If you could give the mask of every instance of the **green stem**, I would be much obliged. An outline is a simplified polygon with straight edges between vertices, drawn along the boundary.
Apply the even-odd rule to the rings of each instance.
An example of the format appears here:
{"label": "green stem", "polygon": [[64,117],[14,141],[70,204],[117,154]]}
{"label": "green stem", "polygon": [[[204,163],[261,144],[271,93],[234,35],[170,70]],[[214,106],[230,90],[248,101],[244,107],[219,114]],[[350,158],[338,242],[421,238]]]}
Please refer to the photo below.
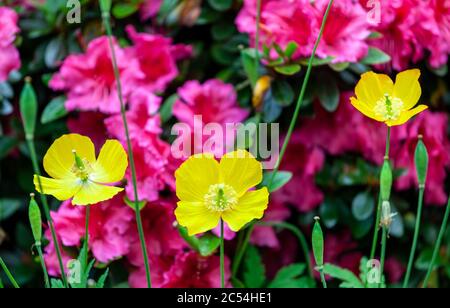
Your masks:
{"label": "green stem", "polygon": [[257,0],[257,8],[256,25],[255,44],[255,76],[259,76],[259,66],[260,62],[259,47],[260,30],[261,12],[261,0]]}
{"label": "green stem", "polygon": [[0,277],[0,289],[3,289],[4,287],[3,283]]}
{"label": "green stem", "polygon": [[44,276],[44,280],[46,288],[50,288],[50,282],[47,269],[44,258],[41,245],[42,244],[36,243],[35,246],[39,256],[40,261]]}
{"label": "green stem", "polygon": [[42,193],[40,193],[40,196],[47,222],[49,226],[57,257],[61,275],[62,280],[66,288],[68,288],[68,286],[64,264],[62,259],[61,248],[59,241],[57,237],[52,218],[50,214],[50,211],[46,196],[44,194],[44,190],[40,178],[41,174],[35,149],[34,141],[32,137],[27,137],[27,143],[29,150],[32,163],[35,174],[39,176],[37,177],[38,181],[38,184]]}
{"label": "green stem", "polygon": [[313,270],[313,266],[311,262],[310,256],[310,252],[308,244],[306,238],[299,228],[289,223],[285,222],[259,222],[258,225],[265,226],[269,226],[280,227],[290,231],[296,236],[299,241],[300,245],[302,248],[305,260],[308,266],[308,271],[310,278],[314,278]]}
{"label": "green stem", "polygon": [[419,188],[419,194],[418,205],[416,221],[415,226],[415,230],[414,234],[413,241],[410,253],[409,260],[406,273],[403,284],[403,288],[407,288],[409,283],[410,276],[414,260],[417,244],[418,240],[421,221],[423,204],[424,191],[425,187],[422,184]]}
{"label": "green stem", "polygon": [[[320,43],[328,17],[330,11],[334,0],[330,0],[324,15],[323,18],[319,34],[316,41],[310,58],[308,64],[307,69],[302,85],[299,97],[297,101],[294,113],[290,123],[290,125],[281,150],[278,158],[276,164],[268,185],[270,187],[279,169],[282,160],[285,154],[286,150],[291,138],[297,122],[300,111],[301,106],[302,106],[308,83],[311,73],[313,64],[318,46]],[[233,270],[232,272],[234,276],[238,269],[246,248],[252,232],[253,231],[255,222],[251,222],[248,228],[247,234],[244,240],[241,250],[237,252],[237,256],[233,265]]]}
{"label": "green stem", "polygon": [[323,270],[324,269],[320,269],[319,271],[322,284],[323,288],[326,289],[327,289],[327,285],[325,277]]}
{"label": "green stem", "polygon": [[440,249],[441,243],[445,233],[447,227],[448,221],[450,214],[450,198],[449,198],[444,217],[436,243],[434,248],[432,257],[424,280],[423,286],[425,289],[428,285],[429,279],[433,270],[434,270],[434,266]]}
{"label": "green stem", "polygon": [[252,233],[254,228],[255,228],[255,223],[251,222],[248,227],[243,240],[240,248],[236,253],[232,267],[232,277],[236,276],[237,272],[238,271],[243,257],[246,251]]}
{"label": "green stem", "polygon": [[224,261],[224,224],[222,219],[220,222],[220,264],[221,284],[221,288],[225,288],[225,271],[224,266],[225,268]]}
{"label": "green stem", "polygon": [[83,269],[86,269],[88,264],[88,260],[89,244],[89,228],[90,210],[90,206],[88,205],[86,206],[85,217],[85,231],[84,248],[85,254],[83,262]]}
{"label": "green stem", "polygon": [[0,265],[3,269],[6,275],[10,281],[13,286],[18,289],[20,288],[18,284],[7,267],[2,258],[0,256]]}
{"label": "green stem", "polygon": [[382,242],[381,247],[380,266],[380,282],[379,287],[384,281],[384,271],[386,252],[387,240],[388,232],[388,228],[384,226],[383,225],[382,232]]}
{"label": "green stem", "polygon": [[103,11],[102,16],[103,22],[108,38],[111,54],[113,69],[117,85],[117,92],[121,107],[121,113],[123,122],[127,145],[131,171],[133,186],[136,220],[142,252],[146,273],[146,277],[148,288],[151,288],[151,278],[149,261],[145,238],[145,236],[140,212],[139,201],[137,186],[137,180],[135,162],[131,142],[129,135],[129,130],[126,115],[125,103],[124,103],[120,78],[120,74],[118,69],[114,46],[112,37],[113,37],[110,21],[110,13]]}
{"label": "green stem", "polygon": [[[382,206],[381,193],[379,196],[377,210],[376,219],[374,229],[373,239],[371,248],[370,259],[374,259],[375,257],[376,250],[378,239],[380,222],[381,218],[381,210]],[[390,154],[390,149],[391,131],[391,127],[388,126],[387,133],[385,149],[385,157],[389,158]]]}

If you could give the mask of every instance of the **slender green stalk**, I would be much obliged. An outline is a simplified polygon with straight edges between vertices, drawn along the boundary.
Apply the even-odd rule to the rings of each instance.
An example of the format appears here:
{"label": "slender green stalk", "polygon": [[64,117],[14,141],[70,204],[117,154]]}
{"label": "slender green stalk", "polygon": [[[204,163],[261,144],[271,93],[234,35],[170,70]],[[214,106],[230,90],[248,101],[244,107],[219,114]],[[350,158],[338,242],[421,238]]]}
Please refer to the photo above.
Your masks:
{"label": "slender green stalk", "polygon": [[[67,289],[68,286],[66,275],[61,253],[61,247],[59,241],[57,237],[52,218],[51,219],[50,211],[46,196],[42,193],[40,193],[40,196],[46,218],[51,232],[52,240],[53,241],[61,273],[61,277],[64,284]],[[36,153],[35,148],[34,140],[32,136],[27,136],[27,142],[34,171],[35,174],[38,175],[37,180],[38,178],[38,183],[41,192],[45,192],[44,191],[40,178],[41,174]]]}
{"label": "slender green stalk", "polygon": [[413,242],[410,253],[409,260],[406,273],[403,284],[403,288],[409,287],[408,286],[410,277],[413,264],[418,240],[421,221],[423,204],[424,192],[425,186],[421,185],[419,189],[418,205],[416,221],[415,226],[415,230],[413,240]]}
{"label": "slender green stalk", "polygon": [[260,55],[259,52],[260,32],[261,10],[261,0],[257,0],[257,8],[256,25],[255,44],[255,51],[256,49],[255,56],[255,76],[259,76]]}
{"label": "slender green stalk", "polygon": [[431,274],[434,269],[435,264],[441,245],[448,223],[448,221],[450,214],[450,198],[449,198],[444,217],[436,243],[434,248],[432,257],[424,280],[423,286],[425,289],[428,285],[428,284]]}
{"label": "slender green stalk", "polygon": [[[269,186],[271,185],[279,169],[282,160],[285,154],[286,150],[291,138],[295,128],[306,91],[311,73],[313,64],[318,46],[320,43],[328,17],[330,11],[334,0],[330,0],[324,15],[319,34],[316,41],[310,58],[308,64],[307,69],[302,85],[299,97],[298,98],[293,116],[291,120],[289,128],[281,149],[280,154],[277,160],[276,164],[269,182]],[[241,250],[237,252],[233,266],[232,272],[234,276],[235,275],[239,266],[246,249],[248,245],[249,240],[253,231],[255,222],[251,222],[248,228],[247,234],[242,245]]]}
{"label": "slender green stalk", "polygon": [[2,258],[0,256],[0,265],[13,286],[18,289],[20,288],[18,284],[7,267]]}
{"label": "slender green stalk", "polygon": [[241,263],[243,257],[246,251],[252,233],[255,227],[255,223],[251,222],[248,227],[243,240],[242,243],[241,247],[237,250],[232,267],[232,276],[236,275]]}
{"label": "slender green stalk", "polygon": [[220,222],[220,263],[221,283],[221,288],[225,288],[225,276],[224,253],[224,223],[222,219]]}
{"label": "slender green stalk", "polygon": [[86,206],[85,217],[85,231],[84,248],[85,254],[83,262],[84,269],[86,269],[88,264],[88,260],[89,242],[89,230],[90,210],[90,206],[88,205]]}
{"label": "slender green stalk", "polygon": [[50,288],[50,282],[49,278],[48,273],[45,262],[41,245],[42,244],[36,243],[35,246],[38,253],[41,265],[43,271],[45,286],[46,288]]}
{"label": "slender green stalk", "polygon": [[129,130],[126,116],[126,112],[119,72],[114,48],[112,31],[110,23],[110,15],[109,11],[102,11],[102,16],[103,22],[108,38],[111,54],[113,68],[117,86],[118,97],[121,105],[121,112],[125,133],[132,177],[134,197],[136,220],[142,252],[146,273],[146,277],[148,288],[151,288],[151,278],[149,261],[145,238],[145,236],[140,212],[139,201],[137,186],[137,180],[135,162],[131,142],[129,135]]}
{"label": "slender green stalk", "polygon": [[380,282],[379,286],[381,286],[383,282],[384,278],[383,279],[385,262],[386,252],[386,251],[388,232],[388,227],[384,226],[382,228],[382,242],[381,247],[380,266]]}
{"label": "slender green stalk", "polygon": [[311,262],[310,255],[310,250],[306,238],[300,229],[293,225],[289,223],[285,222],[263,222],[263,221],[258,223],[258,225],[279,227],[290,231],[296,236],[299,241],[300,245],[302,248],[305,260],[308,266],[308,272],[310,277],[314,279],[313,270],[313,266]]}
{"label": "slender green stalk", "polygon": [[4,287],[3,283],[0,277],[0,289],[3,289]]}
{"label": "slender green stalk", "polygon": [[[381,210],[382,204],[381,193],[379,196],[377,210],[376,219],[374,229],[373,239],[371,248],[370,259],[374,259],[375,256],[378,239],[380,222],[381,218]],[[391,131],[391,127],[388,126],[387,133],[385,149],[385,157],[389,158],[390,154],[390,149]]]}
{"label": "slender green stalk", "polygon": [[319,271],[322,284],[323,288],[326,289],[327,289],[327,285],[325,277],[323,270],[324,269],[320,269]]}

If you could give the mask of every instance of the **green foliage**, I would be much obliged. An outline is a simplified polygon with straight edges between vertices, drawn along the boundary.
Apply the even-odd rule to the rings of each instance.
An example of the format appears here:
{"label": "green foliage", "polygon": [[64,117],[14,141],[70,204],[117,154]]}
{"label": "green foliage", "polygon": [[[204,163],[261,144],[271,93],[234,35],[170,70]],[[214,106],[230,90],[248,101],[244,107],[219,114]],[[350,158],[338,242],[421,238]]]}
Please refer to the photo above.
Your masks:
{"label": "green foliage", "polygon": [[306,265],[302,263],[295,263],[297,264],[292,264],[284,267],[279,270],[276,275],[274,279],[268,284],[267,288],[309,288],[313,286],[313,283],[309,277],[301,276],[305,273]]}
{"label": "green foliage", "polygon": [[324,265],[323,270],[325,274],[330,276],[341,281],[340,287],[343,288],[364,288],[364,286],[362,282],[350,271],[334,265],[328,263]]}
{"label": "green foliage", "polygon": [[265,271],[265,267],[263,263],[260,255],[256,247],[252,246],[249,246],[246,253],[244,261],[244,265],[243,280],[245,286],[249,288],[262,288],[266,280]]}
{"label": "green foliage", "polygon": [[263,176],[263,180],[261,186],[267,186],[268,189],[270,193],[274,192],[278,190],[288,183],[292,178],[293,175],[292,172],[284,171],[278,171],[274,177],[273,172],[265,172]]}

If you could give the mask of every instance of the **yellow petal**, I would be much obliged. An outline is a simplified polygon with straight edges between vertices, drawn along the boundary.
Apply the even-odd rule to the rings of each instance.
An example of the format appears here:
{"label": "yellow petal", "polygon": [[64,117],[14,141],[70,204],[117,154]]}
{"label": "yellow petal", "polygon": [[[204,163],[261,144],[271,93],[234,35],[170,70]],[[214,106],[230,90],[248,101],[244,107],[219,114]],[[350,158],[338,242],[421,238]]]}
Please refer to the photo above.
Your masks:
{"label": "yellow petal", "polygon": [[405,123],[411,118],[421,112],[427,109],[429,107],[425,105],[420,105],[415,108],[407,111],[403,111],[399,118],[398,119],[394,121],[389,121],[385,123],[389,126],[396,126],[401,125]]}
{"label": "yellow petal", "polygon": [[387,94],[392,95],[394,86],[393,82],[389,76],[382,74],[377,74],[373,72],[369,72],[364,74],[363,74],[355,89],[355,92],[358,100],[362,101],[366,105],[371,108],[375,106],[376,102],[382,98]]}
{"label": "yellow petal", "polygon": [[258,161],[248,152],[244,150],[239,150],[237,151],[228,153],[221,158],[220,165],[220,173],[221,179],[224,183],[233,187],[236,191],[238,197],[240,197],[251,188],[262,182],[262,164]]}
{"label": "yellow petal", "polygon": [[87,137],[76,134],[67,134],[69,135],[64,135],[54,141],[44,157],[44,168],[49,175],[54,178],[59,179],[74,177],[74,174],[70,171],[74,164],[74,156],[72,150],[76,150],[79,157],[87,160],[91,163],[95,163],[95,148],[91,140]]}
{"label": "yellow petal", "polygon": [[90,178],[93,181],[100,183],[112,183],[117,182],[123,179],[127,166],[128,166],[127,155],[122,145],[116,140],[107,140],[103,146],[101,150],[98,158],[96,162],[92,166],[94,171],[91,173]]}
{"label": "yellow petal", "polygon": [[210,211],[204,206],[203,202],[188,202],[180,201],[175,211],[175,215],[177,220],[180,225],[186,227],[190,236],[205,232],[215,228],[219,224],[220,214],[219,212]]}
{"label": "yellow petal", "polygon": [[[44,194],[52,195],[60,201],[64,201],[69,199],[73,197],[81,188],[81,184],[78,179],[74,178],[64,179],[52,179],[45,177],[34,175],[34,184],[37,191]],[[42,184],[42,190],[40,189]],[[40,178],[40,183],[38,182]]]}
{"label": "yellow petal", "polygon": [[355,108],[366,116],[377,121],[383,122],[383,119],[376,115],[372,107],[370,107],[366,105],[362,102],[354,97],[351,97],[351,103]]}
{"label": "yellow petal", "polygon": [[413,69],[402,72],[397,75],[395,84],[394,89],[394,96],[402,100],[404,104],[404,110],[409,110],[415,106],[419,100],[422,93],[421,87],[419,82],[419,78],[421,73],[419,69]]}
{"label": "yellow petal", "polygon": [[103,185],[88,181],[84,183],[80,190],[76,193],[72,201],[72,205],[78,205],[82,206],[87,205],[96,204],[100,202],[108,200],[112,198],[117,194],[123,190],[123,188],[116,187]]}
{"label": "yellow petal", "polygon": [[231,230],[237,232],[245,225],[254,219],[258,219],[263,218],[264,212],[267,208],[269,199],[269,193],[266,187],[262,188],[263,189],[248,192],[240,198],[238,205],[234,209],[223,212],[222,216],[223,220],[227,223]]}
{"label": "yellow petal", "polygon": [[189,201],[193,202],[198,201],[203,201],[205,195],[208,191],[210,185],[217,184],[219,179],[219,163],[214,158],[213,154],[198,154],[192,156],[181,165],[175,172],[176,184],[176,193],[178,198],[183,201]]}

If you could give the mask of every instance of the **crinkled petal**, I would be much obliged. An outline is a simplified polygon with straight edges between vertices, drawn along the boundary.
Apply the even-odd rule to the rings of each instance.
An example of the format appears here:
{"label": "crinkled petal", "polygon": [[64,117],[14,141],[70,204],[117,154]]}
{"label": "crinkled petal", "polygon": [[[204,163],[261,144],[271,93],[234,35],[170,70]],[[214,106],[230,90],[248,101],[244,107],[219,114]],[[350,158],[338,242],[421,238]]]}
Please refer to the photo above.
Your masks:
{"label": "crinkled petal", "polygon": [[[53,179],[45,177],[35,175],[33,180],[36,190],[41,193],[51,195],[58,199],[58,200],[63,201],[67,200],[73,197],[81,188],[81,184],[79,180],[75,178],[61,179]],[[42,190],[40,189],[42,184]],[[40,183],[38,182],[40,178]]]}
{"label": "crinkled petal", "polygon": [[123,190],[123,188],[112,186],[108,186],[99,184],[89,181],[83,183],[81,188],[75,195],[72,201],[72,205],[80,205],[80,206],[96,204],[100,202],[105,201],[110,199]]}
{"label": "crinkled petal", "polygon": [[421,87],[419,82],[419,78],[421,74],[420,70],[416,69],[413,69],[402,72],[397,75],[395,84],[394,89],[394,96],[402,100],[404,104],[404,110],[409,110],[415,106],[418,102],[422,93]]}
{"label": "crinkled petal", "polygon": [[85,159],[91,163],[95,163],[95,148],[90,138],[76,134],[68,134],[62,136],[54,141],[54,142],[50,147],[44,157],[44,168],[49,175],[54,178],[59,179],[74,177],[74,174],[70,171],[74,164],[74,156],[72,150],[75,150],[80,158]]}
{"label": "crinkled petal", "polygon": [[218,225],[220,217],[220,213],[218,212],[208,210],[205,205],[201,202],[190,202],[180,201],[175,211],[175,215],[177,220],[180,225],[186,227],[190,236],[205,232],[215,228]]}
{"label": "crinkled petal", "polygon": [[415,108],[407,111],[402,112],[402,113],[398,119],[394,121],[389,121],[385,123],[389,126],[396,126],[401,125],[405,123],[414,116],[428,108],[428,106],[424,105],[420,105]]}
{"label": "crinkled petal", "polygon": [[267,208],[269,200],[269,193],[266,187],[255,191],[250,191],[245,194],[240,198],[237,206],[230,210],[223,212],[222,216],[223,220],[227,223],[231,230],[237,232],[245,225],[254,219],[260,219],[264,216],[264,212]]}
{"label": "crinkled petal", "polygon": [[121,143],[116,140],[107,140],[103,146],[101,150],[98,158],[96,162],[92,166],[94,170],[90,176],[90,180],[100,183],[113,183],[122,180],[125,174],[127,166],[128,166],[127,155]]}
{"label": "crinkled petal", "polygon": [[178,198],[183,201],[190,201],[192,202],[203,201],[205,195],[208,191],[210,185],[217,184],[219,179],[219,163],[214,158],[213,154],[199,154],[197,155],[193,155],[180,166],[175,173],[176,183],[176,193]]}
{"label": "crinkled petal", "polygon": [[386,94],[391,95],[393,94],[394,85],[393,82],[389,76],[382,74],[377,74],[373,72],[369,72],[364,74],[363,74],[355,89],[356,95],[358,100],[359,100],[370,108],[375,106],[377,101],[384,97]]}
{"label": "crinkled petal", "polygon": [[224,183],[233,187],[236,191],[239,197],[246,193],[249,189],[254,187],[262,181],[262,164],[258,161],[248,152],[244,150],[240,150],[228,153],[221,158],[220,165],[220,173],[221,179]]}

